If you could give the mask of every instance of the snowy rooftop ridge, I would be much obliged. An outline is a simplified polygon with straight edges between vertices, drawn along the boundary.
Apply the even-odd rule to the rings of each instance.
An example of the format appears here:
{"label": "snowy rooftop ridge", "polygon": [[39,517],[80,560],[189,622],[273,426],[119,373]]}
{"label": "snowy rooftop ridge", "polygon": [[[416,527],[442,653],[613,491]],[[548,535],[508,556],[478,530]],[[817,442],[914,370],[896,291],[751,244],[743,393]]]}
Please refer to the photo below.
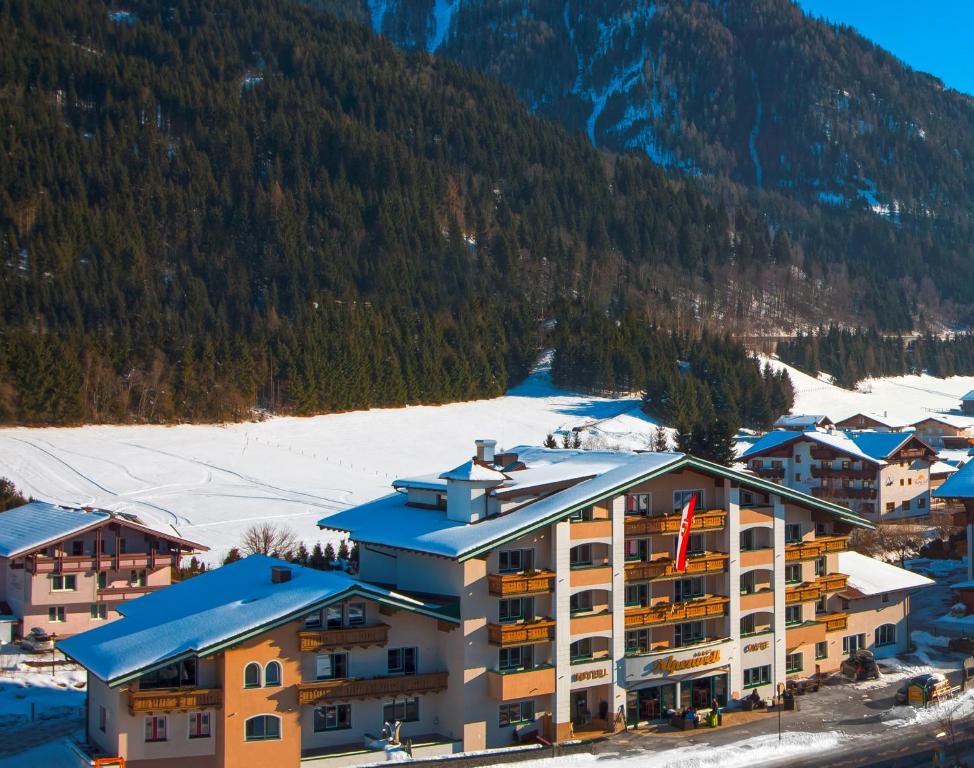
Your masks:
{"label": "snowy rooftop ridge", "polygon": [[811,428],[824,424],[832,424],[831,420],[825,414],[784,414],[774,421],[774,426],[779,427],[792,428],[796,427]]}
{"label": "snowy rooftop ridge", "polygon": [[974,461],[970,461],[951,475],[935,490],[931,492],[931,496],[939,498],[974,499]]}
{"label": "snowy rooftop ridge", "polygon": [[863,596],[869,596],[906,589],[914,589],[935,584],[933,580],[921,575],[861,554],[851,550],[838,553],[838,571],[848,576],[847,587]]}
{"label": "snowy rooftop ridge", "polygon": [[776,430],[766,434],[741,455],[741,459],[747,459],[791,442],[808,439],[839,451],[853,457],[875,464],[884,464],[887,458],[909,440],[918,439],[912,432],[837,431],[810,430],[802,432]]}
{"label": "snowy rooftop ridge", "polygon": [[[177,659],[216,652],[259,633],[302,617],[311,611],[351,596],[358,596],[455,623],[456,619],[445,606],[428,603],[358,580],[345,572],[316,570],[262,555],[252,555],[244,559],[213,570],[124,604],[119,611],[124,615],[116,621],[58,642],[58,649],[113,686]],[[272,566],[289,568],[292,576],[288,581],[273,583],[271,578]]]}
{"label": "snowy rooftop ridge", "polygon": [[109,519],[111,515],[104,512],[62,507],[39,501],[31,502],[0,514],[0,556],[11,558],[43,546],[49,542],[79,533],[99,525]]}
{"label": "snowy rooftop ridge", "polygon": [[500,483],[507,479],[506,475],[485,465],[471,459],[455,468],[439,475],[439,479],[471,482]]}

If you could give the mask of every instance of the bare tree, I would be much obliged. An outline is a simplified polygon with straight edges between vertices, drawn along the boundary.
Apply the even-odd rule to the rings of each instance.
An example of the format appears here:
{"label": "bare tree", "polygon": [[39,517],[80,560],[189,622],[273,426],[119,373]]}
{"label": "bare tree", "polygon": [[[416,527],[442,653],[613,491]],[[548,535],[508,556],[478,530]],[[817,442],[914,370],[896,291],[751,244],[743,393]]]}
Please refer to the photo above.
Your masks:
{"label": "bare tree", "polygon": [[924,529],[920,526],[909,524],[879,523],[874,530],[857,529],[850,535],[850,548],[864,555],[886,560],[895,559],[902,563],[906,559],[915,556],[924,543]]}
{"label": "bare tree", "polygon": [[929,519],[938,539],[944,540],[945,544],[949,542],[951,536],[955,534],[960,528],[955,524],[953,514],[949,512],[931,512]]}
{"label": "bare tree", "polygon": [[269,522],[253,524],[244,533],[240,547],[245,555],[256,554],[271,555],[285,559],[292,558],[299,545],[298,537],[290,527],[283,525],[279,527]]}

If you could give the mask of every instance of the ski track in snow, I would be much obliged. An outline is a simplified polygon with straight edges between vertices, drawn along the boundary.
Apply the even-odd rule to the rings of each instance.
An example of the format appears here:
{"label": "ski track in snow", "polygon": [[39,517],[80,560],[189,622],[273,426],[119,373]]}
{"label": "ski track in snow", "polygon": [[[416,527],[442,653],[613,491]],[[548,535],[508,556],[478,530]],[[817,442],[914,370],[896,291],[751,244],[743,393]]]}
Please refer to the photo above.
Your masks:
{"label": "ski track in snow", "polygon": [[433,34],[427,42],[427,48],[428,52],[432,53],[439,49],[448,34],[453,14],[461,0],[435,0],[433,11],[433,15],[434,29]]}
{"label": "ski track in snow", "polygon": [[751,74],[756,98],[755,121],[750,132],[748,144],[750,155],[755,167],[755,183],[758,190],[762,189],[762,169],[757,150],[757,143],[762,115],[762,105],[760,91],[755,71],[752,69]]}

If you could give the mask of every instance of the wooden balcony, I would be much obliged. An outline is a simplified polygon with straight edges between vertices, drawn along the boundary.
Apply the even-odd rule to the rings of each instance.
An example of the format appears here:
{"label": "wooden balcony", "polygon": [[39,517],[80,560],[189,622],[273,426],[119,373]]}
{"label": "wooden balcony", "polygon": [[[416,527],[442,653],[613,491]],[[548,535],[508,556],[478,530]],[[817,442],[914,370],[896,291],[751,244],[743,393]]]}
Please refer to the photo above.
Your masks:
{"label": "wooden balcony", "polygon": [[551,666],[513,672],[502,672],[491,670],[487,671],[488,697],[500,701],[510,701],[542,695],[555,694],[556,680],[555,669]]}
{"label": "wooden balcony", "polygon": [[491,644],[505,647],[549,642],[554,640],[556,623],[554,619],[544,618],[527,623],[495,624],[488,624],[488,639]]}
{"label": "wooden balcony", "polygon": [[321,650],[364,648],[376,646],[385,646],[388,641],[388,625],[380,624],[375,626],[319,630],[302,630],[298,632],[299,647],[301,651],[315,652]]}
{"label": "wooden balcony", "polygon": [[612,521],[609,519],[597,519],[585,521],[575,522],[571,523],[569,527],[570,539],[573,541],[579,541],[591,539],[611,539],[612,535]]}
{"label": "wooden balcony", "polygon": [[834,613],[832,614],[827,614],[817,619],[820,623],[824,623],[826,632],[842,631],[847,629],[848,623],[848,614],[842,613]]}
{"label": "wooden balcony", "polygon": [[96,595],[98,600],[109,601],[121,601],[133,599],[163,587],[160,586],[126,586],[102,588],[97,589]]}
{"label": "wooden balcony", "polygon": [[686,572],[676,571],[676,561],[671,559],[660,559],[647,562],[632,562],[626,563],[626,581],[631,582],[659,579],[670,579],[724,572],[727,568],[728,555],[724,553],[712,552],[687,557]]}
{"label": "wooden balcony", "polygon": [[221,707],[223,700],[223,691],[219,689],[165,689],[161,690],[128,690],[128,702],[129,714],[134,715],[140,713],[186,710],[195,710]]}
{"label": "wooden balcony", "polygon": [[824,593],[830,593],[844,590],[847,586],[848,576],[840,573],[835,573],[816,579],[815,584],[820,586]]}
{"label": "wooden balcony", "polygon": [[727,597],[710,595],[693,601],[678,603],[662,603],[647,607],[631,607],[625,609],[625,628],[629,629],[719,617],[725,616],[729,601]]}
{"label": "wooden balcony", "polygon": [[[677,514],[649,516],[628,516],[625,520],[625,536],[639,536],[659,534],[679,534],[681,515]],[[709,510],[695,514],[692,527],[694,532],[710,530],[718,530],[724,527],[727,513],[722,510]]]}
{"label": "wooden balcony", "polygon": [[178,553],[134,553],[115,556],[107,554],[52,557],[37,555],[30,555],[25,558],[25,568],[27,572],[36,574],[57,573],[73,573],[93,571],[154,568],[175,566],[180,558]]}
{"label": "wooden balcony", "polygon": [[349,678],[302,683],[298,684],[298,699],[300,705],[308,705],[323,701],[339,701],[351,699],[387,698],[402,695],[410,695],[434,693],[445,690],[448,685],[448,672],[434,672],[423,674],[379,677],[367,679],[359,679]]}
{"label": "wooden balcony", "polygon": [[829,552],[845,551],[848,547],[848,536],[823,536],[812,540],[786,546],[786,561],[815,559]]}
{"label": "wooden balcony", "polygon": [[785,473],[784,467],[761,467],[757,468],[752,468],[752,472],[759,477],[775,481],[784,479]]}
{"label": "wooden balcony", "polygon": [[862,480],[874,480],[877,474],[876,469],[872,468],[853,469],[849,468],[845,469],[829,467],[822,467],[813,465],[809,468],[812,478],[844,478]]}
{"label": "wooden balcony", "polygon": [[874,500],[877,496],[877,488],[860,488],[836,486],[823,486],[811,488],[812,495],[816,498],[831,500],[855,499],[860,500]]}
{"label": "wooden balcony", "polygon": [[817,600],[822,596],[823,591],[817,583],[812,582],[810,583],[804,583],[786,587],[785,594],[785,600],[786,604],[791,604]]}
{"label": "wooden balcony", "polygon": [[488,574],[488,589],[491,595],[499,597],[549,593],[553,591],[555,582],[555,573],[551,571],[538,571],[531,573]]}

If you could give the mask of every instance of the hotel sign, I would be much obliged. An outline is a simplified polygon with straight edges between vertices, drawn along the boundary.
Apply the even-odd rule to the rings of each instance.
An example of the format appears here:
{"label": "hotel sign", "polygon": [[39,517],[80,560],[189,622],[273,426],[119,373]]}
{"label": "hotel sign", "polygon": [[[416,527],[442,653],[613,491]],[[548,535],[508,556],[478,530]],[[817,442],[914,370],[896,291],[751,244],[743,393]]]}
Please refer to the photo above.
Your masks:
{"label": "hotel sign", "polygon": [[757,651],[766,650],[769,646],[769,641],[766,640],[764,641],[755,642],[745,645],[743,649],[745,653],[755,652]]}
{"label": "hotel sign", "polygon": [[665,674],[672,674],[673,672],[686,670],[718,663],[720,662],[720,650],[717,649],[709,651],[696,652],[692,657],[680,659],[672,655],[655,661],[651,671],[659,671]]}
{"label": "hotel sign", "polygon": [[692,649],[663,651],[659,653],[626,657],[626,681],[633,681],[668,677],[673,675],[703,671],[709,668],[717,667],[728,663],[722,652],[729,640]]}
{"label": "hotel sign", "polygon": [[572,682],[582,682],[608,677],[608,670],[604,667],[602,668],[579,672],[572,675]]}

